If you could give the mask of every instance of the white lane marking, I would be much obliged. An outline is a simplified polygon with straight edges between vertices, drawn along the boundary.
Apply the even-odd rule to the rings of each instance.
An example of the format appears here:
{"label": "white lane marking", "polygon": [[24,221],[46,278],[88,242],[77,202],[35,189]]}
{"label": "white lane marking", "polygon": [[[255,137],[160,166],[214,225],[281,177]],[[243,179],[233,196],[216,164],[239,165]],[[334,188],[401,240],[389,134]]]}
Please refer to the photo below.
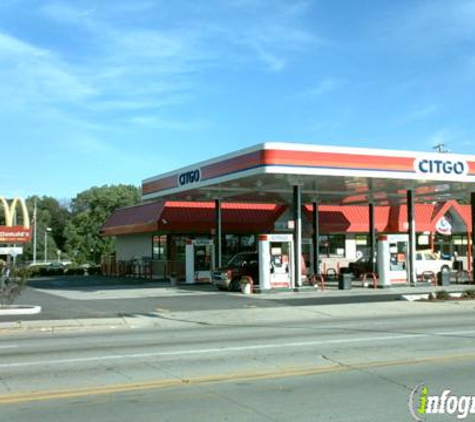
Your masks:
{"label": "white lane marking", "polygon": [[0,345],[0,349],[4,349],[15,348],[19,347],[16,345]]}
{"label": "white lane marking", "polygon": [[453,335],[471,334],[475,334],[475,330],[467,330],[463,331],[458,331],[442,332],[438,332],[432,334],[434,335],[448,335],[446,336]]}
{"label": "white lane marking", "polygon": [[257,350],[291,348],[310,346],[315,346],[333,344],[356,343],[360,342],[383,341],[423,338],[447,335],[474,334],[475,330],[466,330],[468,331],[446,332],[433,333],[378,336],[348,339],[322,340],[304,342],[276,343],[241,346],[201,349],[167,351],[163,352],[111,355],[82,358],[59,359],[38,361],[9,363],[0,364],[0,368],[31,367],[31,366],[54,365],[94,362],[112,360],[119,360],[157,357],[195,355],[214,353],[220,353],[237,352]]}
{"label": "white lane marking", "polygon": [[97,356],[93,357],[49,360],[26,362],[8,363],[0,364],[0,368],[6,368],[23,367],[47,365],[55,365],[81,363],[114,360],[144,358],[186,355],[196,355],[214,353],[222,353],[268,349],[287,348],[291,348],[332,344],[338,344],[360,342],[365,342],[383,340],[390,340],[411,339],[430,336],[426,334],[412,334],[408,335],[398,335],[352,339],[324,340],[304,342],[282,343],[263,344],[259,345],[240,346],[215,348],[188,350],[178,350],[163,352],[132,354]]}

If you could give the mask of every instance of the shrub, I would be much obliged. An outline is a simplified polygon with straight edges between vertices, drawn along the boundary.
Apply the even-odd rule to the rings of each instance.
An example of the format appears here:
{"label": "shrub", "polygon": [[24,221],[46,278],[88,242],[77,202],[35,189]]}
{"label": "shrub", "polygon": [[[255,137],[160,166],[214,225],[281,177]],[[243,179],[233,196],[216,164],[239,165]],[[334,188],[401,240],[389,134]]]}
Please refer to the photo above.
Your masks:
{"label": "shrub", "polygon": [[2,275],[0,282],[0,306],[3,307],[11,305],[14,301],[21,293],[25,287],[30,274],[30,271],[26,268],[17,268],[13,267],[8,277]]}
{"label": "shrub", "polygon": [[475,290],[468,290],[464,292],[462,297],[468,299],[475,299]]}
{"label": "shrub", "polygon": [[83,268],[79,266],[67,266],[64,271],[64,275],[70,275],[68,276],[75,275],[83,275],[84,273],[84,268]]}
{"label": "shrub", "polygon": [[445,290],[443,290],[436,293],[436,299],[439,300],[450,300],[451,298],[450,294]]}
{"label": "shrub", "polygon": [[101,274],[101,266],[99,265],[91,265],[88,269],[88,273],[91,275],[97,275]]}

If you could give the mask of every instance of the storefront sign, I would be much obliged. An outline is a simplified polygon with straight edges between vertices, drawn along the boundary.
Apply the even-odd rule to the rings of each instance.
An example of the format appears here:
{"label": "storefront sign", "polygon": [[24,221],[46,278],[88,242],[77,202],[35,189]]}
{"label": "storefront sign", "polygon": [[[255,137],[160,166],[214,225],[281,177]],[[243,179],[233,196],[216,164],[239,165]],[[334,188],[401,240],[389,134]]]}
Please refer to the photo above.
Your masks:
{"label": "storefront sign", "polygon": [[31,230],[25,228],[21,226],[16,226],[10,227],[0,226],[0,243],[28,243],[31,239]]}
{"label": "storefront sign", "polygon": [[196,169],[179,174],[178,179],[179,186],[182,186],[199,182],[201,178],[201,173],[200,169]]}
{"label": "storefront sign", "polygon": [[466,161],[448,160],[438,159],[434,160],[426,159],[417,159],[414,163],[415,171],[419,173],[431,175],[441,175],[454,176],[467,175],[469,167]]}
{"label": "storefront sign", "polygon": [[[14,198],[10,205],[5,197],[0,197],[0,202],[4,210],[5,225],[0,225],[0,243],[24,243],[29,242],[31,238],[30,221],[29,215],[25,201],[21,198]],[[18,206],[22,214],[22,221],[23,225],[16,224],[16,216]]]}
{"label": "storefront sign", "polygon": [[452,232],[452,226],[450,222],[446,217],[441,217],[437,222],[435,227],[437,232],[440,234],[450,236]]}

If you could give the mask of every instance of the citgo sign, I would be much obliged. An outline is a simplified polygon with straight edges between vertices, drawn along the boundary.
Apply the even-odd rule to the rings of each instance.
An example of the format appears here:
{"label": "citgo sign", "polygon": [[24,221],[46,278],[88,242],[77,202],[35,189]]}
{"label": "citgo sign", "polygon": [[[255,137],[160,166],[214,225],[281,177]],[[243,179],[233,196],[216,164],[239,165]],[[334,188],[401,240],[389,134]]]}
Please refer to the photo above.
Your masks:
{"label": "citgo sign", "polygon": [[193,170],[182,173],[178,176],[178,180],[179,186],[182,186],[199,182],[201,178],[201,173],[200,169],[195,169],[197,170]]}
{"label": "citgo sign", "polygon": [[415,161],[414,165],[416,172],[424,174],[433,175],[459,176],[468,174],[468,166],[467,162],[458,160],[430,159],[419,159]]}
{"label": "citgo sign", "polygon": [[[25,202],[22,198],[14,198],[10,205],[4,197],[0,197],[0,201],[4,211],[5,221],[5,225],[0,225],[0,243],[6,243],[10,244],[19,243],[28,243],[31,239],[30,218]],[[14,223],[17,207],[20,207],[23,219],[23,225],[14,225]]]}

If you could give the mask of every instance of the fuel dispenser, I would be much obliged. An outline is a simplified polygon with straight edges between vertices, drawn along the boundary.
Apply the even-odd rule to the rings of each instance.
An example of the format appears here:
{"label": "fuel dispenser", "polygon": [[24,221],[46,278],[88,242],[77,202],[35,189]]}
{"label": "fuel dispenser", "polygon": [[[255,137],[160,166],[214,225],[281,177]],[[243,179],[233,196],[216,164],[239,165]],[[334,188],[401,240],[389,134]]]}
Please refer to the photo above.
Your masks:
{"label": "fuel dispenser", "polygon": [[408,263],[409,245],[408,235],[402,234],[393,234],[389,235],[380,235],[378,238],[378,253],[377,258],[379,281],[379,285],[382,287],[388,287],[394,284],[406,284],[409,279],[408,275],[409,267]]}
{"label": "fuel dispenser", "polygon": [[186,241],[185,252],[186,274],[186,284],[192,284],[196,282],[210,282],[212,279],[212,271],[214,267],[214,245],[213,240],[209,239],[189,239]]}
{"label": "fuel dispenser", "polygon": [[259,268],[259,272],[260,286],[262,290],[268,290],[274,288],[293,288],[295,283],[293,275],[293,236],[290,234],[267,234],[258,236]]}

